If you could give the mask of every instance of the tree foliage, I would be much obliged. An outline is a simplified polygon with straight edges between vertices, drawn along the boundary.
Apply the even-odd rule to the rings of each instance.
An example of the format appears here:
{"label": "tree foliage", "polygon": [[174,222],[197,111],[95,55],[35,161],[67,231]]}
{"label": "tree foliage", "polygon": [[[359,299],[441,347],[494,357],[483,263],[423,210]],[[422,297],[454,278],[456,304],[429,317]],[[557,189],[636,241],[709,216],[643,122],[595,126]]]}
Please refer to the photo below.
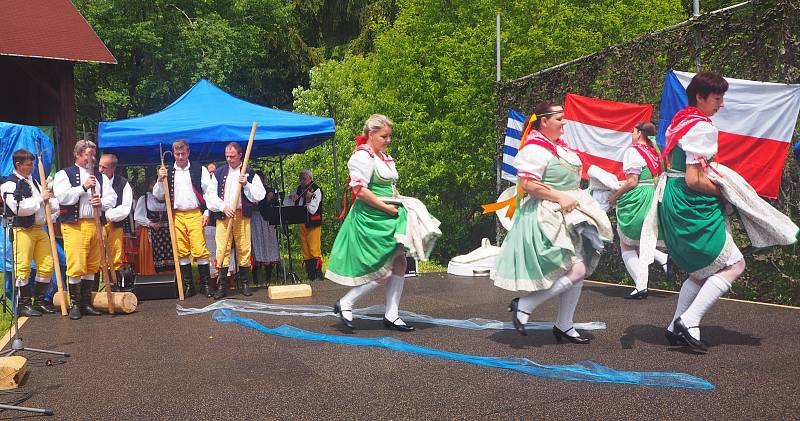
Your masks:
{"label": "tree foliage", "polygon": [[[535,2],[468,0],[398,0],[396,21],[378,20],[371,26],[380,30],[374,38],[372,49],[366,53],[352,52],[340,60],[330,60],[312,69],[309,88],[296,88],[294,105],[297,111],[334,117],[337,124],[336,149],[340,156],[338,168],[340,183],[344,181],[347,159],[353,148],[353,136],[359,134],[364,120],[372,113],[386,114],[396,122],[390,153],[396,158],[401,177],[399,188],[402,193],[420,198],[443,223],[443,237],[438,244],[435,257],[446,258],[475,247],[481,237],[490,235],[493,229],[493,217],[480,215],[480,204],[494,201],[496,177],[494,158],[496,134],[494,127],[496,108],[495,85],[495,12],[500,11],[502,16],[503,70],[506,78],[521,76],[595,51],[683,20],[687,16],[679,1],[610,1],[606,2],[545,0]],[[328,192],[333,191],[334,182],[331,178],[332,145],[291,159],[289,166],[295,170],[302,166],[312,167]],[[325,238],[330,245],[336,225],[330,220]],[[333,195],[329,194],[328,208],[333,207]]]}

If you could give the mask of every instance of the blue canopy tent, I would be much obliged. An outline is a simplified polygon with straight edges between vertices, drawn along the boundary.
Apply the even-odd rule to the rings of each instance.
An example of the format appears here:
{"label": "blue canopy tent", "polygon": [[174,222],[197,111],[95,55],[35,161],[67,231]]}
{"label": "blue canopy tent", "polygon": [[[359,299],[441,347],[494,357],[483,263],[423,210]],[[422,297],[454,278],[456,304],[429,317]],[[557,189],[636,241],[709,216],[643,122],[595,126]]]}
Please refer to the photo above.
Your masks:
{"label": "blue canopy tent", "polygon": [[235,97],[203,79],[196,84],[173,103],[157,113],[137,118],[100,123],[98,134],[99,147],[105,152],[115,153],[122,165],[152,165],[160,162],[159,144],[168,149],[173,141],[183,139],[191,145],[191,159],[200,162],[218,161],[223,159],[225,143],[234,141],[246,144],[254,121],[258,123],[252,151],[253,157],[280,156],[298,153],[319,145],[335,134],[335,124],[332,118],[312,116],[274,109],[250,103]]}
{"label": "blue canopy tent", "polygon": [[[43,166],[46,174],[50,173],[54,150],[53,142],[44,132],[37,127],[4,122],[0,122],[0,178],[4,179],[11,174],[14,168],[12,158],[13,153],[20,149],[25,149],[36,155],[37,143],[41,154]],[[0,229],[0,254],[5,252],[5,256],[0,257],[4,261],[3,268],[6,291],[10,290],[11,281],[12,261],[11,244],[5,236],[5,229]],[[63,249],[60,244],[57,244],[62,273],[66,270],[65,266],[66,262]],[[33,177],[38,180],[39,176],[38,171],[34,170]],[[55,281],[51,282],[52,290],[55,290]],[[35,271],[31,276],[35,276]],[[53,280],[57,279],[53,276]]]}

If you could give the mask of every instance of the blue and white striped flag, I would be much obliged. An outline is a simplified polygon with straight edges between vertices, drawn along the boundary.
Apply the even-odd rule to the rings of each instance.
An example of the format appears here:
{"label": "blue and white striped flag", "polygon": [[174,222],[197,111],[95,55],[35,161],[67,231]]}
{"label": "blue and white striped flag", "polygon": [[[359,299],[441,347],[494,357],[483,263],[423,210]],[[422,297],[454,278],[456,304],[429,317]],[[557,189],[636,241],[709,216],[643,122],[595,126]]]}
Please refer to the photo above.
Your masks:
{"label": "blue and white striped flag", "polygon": [[503,159],[501,169],[502,170],[501,177],[516,184],[517,180],[517,171],[513,164],[514,158],[518,150],[526,121],[527,120],[525,116],[513,109],[509,109],[506,133],[503,150]]}

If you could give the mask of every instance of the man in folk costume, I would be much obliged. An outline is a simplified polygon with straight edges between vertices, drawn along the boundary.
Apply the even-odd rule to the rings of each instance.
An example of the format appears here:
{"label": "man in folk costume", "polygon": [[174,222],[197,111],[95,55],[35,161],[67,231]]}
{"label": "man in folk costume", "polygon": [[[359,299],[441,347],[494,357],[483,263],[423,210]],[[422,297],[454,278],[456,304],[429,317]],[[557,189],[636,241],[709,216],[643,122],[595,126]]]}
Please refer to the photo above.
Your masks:
{"label": "man in folk costume", "polygon": [[[86,140],[78,140],[74,148],[75,164],[56,173],[53,185],[53,191],[59,203],[59,217],[67,262],[67,272],[69,292],[73,306],[68,316],[74,320],[80,319],[82,315],[98,315],[102,314],[91,306],[91,296],[96,274],[100,269],[100,260],[101,246],[94,219],[94,207],[99,206],[103,212],[113,206],[116,198],[111,192],[104,194],[101,172],[95,170],[93,174],[89,172],[95,159],[96,146],[93,142]],[[95,188],[95,195],[91,194],[91,188]]]}
{"label": "man in folk costume", "polygon": [[181,274],[185,289],[184,296],[189,297],[195,295],[196,291],[192,278],[191,258],[193,258],[198,267],[201,294],[207,294],[210,277],[209,256],[203,232],[204,227],[203,218],[203,212],[206,208],[204,196],[209,190],[211,178],[205,167],[197,164],[192,165],[189,160],[190,150],[188,143],[182,139],[173,143],[172,150],[175,161],[174,165],[168,171],[166,167],[159,168],[158,181],[153,188],[153,194],[158,201],[166,199],[162,180],[167,179],[171,201],[174,211],[174,226]]}
{"label": "man in folk costume", "polygon": [[[249,285],[252,281],[251,262],[251,235],[250,218],[257,203],[265,198],[266,191],[260,179],[250,167],[245,174],[241,174],[242,158],[242,148],[238,143],[232,142],[225,147],[225,156],[227,164],[217,169],[211,181],[211,186],[205,195],[209,210],[216,213],[216,238],[217,262],[220,269],[214,298],[219,299],[225,297],[227,284],[222,278],[227,272],[232,248],[235,248],[242,281],[242,294],[246,296],[252,296]],[[236,186],[236,182],[242,185],[237,207],[233,208]],[[228,230],[232,230],[232,243],[229,249],[225,243]]]}
{"label": "man in folk costume", "polygon": [[133,192],[130,184],[125,177],[115,174],[118,161],[117,155],[105,154],[99,160],[99,169],[103,176],[103,190],[114,196],[115,200],[113,206],[105,211],[106,222],[106,245],[108,252],[110,269],[117,272],[117,280],[121,277],[120,272],[123,268],[123,248],[124,226],[129,223],[129,216],[133,207]]}
{"label": "man in folk costume", "polygon": [[308,222],[299,226],[299,230],[304,261],[309,280],[321,281],[323,279],[321,251],[321,230],[323,206],[322,208],[323,191],[313,180],[312,171],[305,169],[300,172],[299,177],[300,184],[293,193],[288,196],[285,201],[285,205],[305,206],[308,213]]}
{"label": "man in folk costume", "polygon": [[[44,313],[52,314],[56,312],[55,308],[44,299],[49,287],[54,264],[48,234],[42,226],[46,221],[44,201],[49,200],[51,211],[58,212],[58,203],[50,191],[42,191],[41,184],[33,179],[34,157],[29,151],[21,149],[14,152],[12,156],[14,170],[0,188],[9,210],[15,217],[13,233],[12,255],[15,260],[15,281],[20,291],[20,315],[29,316],[40,316]],[[37,274],[35,285],[35,296],[32,306],[28,282],[31,270],[31,261],[35,261],[37,268]]]}

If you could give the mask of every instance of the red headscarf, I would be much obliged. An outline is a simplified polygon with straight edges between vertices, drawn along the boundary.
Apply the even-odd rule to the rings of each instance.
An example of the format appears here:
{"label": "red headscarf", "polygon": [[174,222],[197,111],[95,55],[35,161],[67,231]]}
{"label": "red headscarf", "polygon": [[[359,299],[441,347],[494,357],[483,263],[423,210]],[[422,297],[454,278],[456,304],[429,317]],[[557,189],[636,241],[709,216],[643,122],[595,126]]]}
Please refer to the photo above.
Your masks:
{"label": "red headscarf", "polygon": [[666,140],[666,146],[661,156],[665,160],[664,167],[667,167],[667,163],[673,150],[677,145],[679,140],[693,127],[700,122],[706,122],[711,123],[711,119],[699,109],[693,106],[688,106],[677,113],[673,118],[665,134]]}

